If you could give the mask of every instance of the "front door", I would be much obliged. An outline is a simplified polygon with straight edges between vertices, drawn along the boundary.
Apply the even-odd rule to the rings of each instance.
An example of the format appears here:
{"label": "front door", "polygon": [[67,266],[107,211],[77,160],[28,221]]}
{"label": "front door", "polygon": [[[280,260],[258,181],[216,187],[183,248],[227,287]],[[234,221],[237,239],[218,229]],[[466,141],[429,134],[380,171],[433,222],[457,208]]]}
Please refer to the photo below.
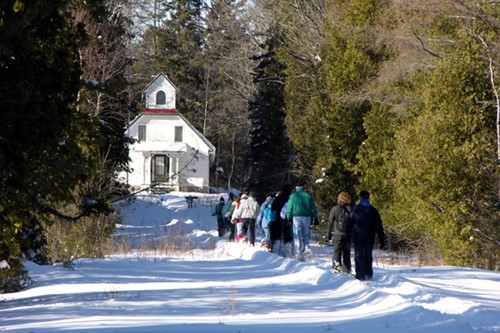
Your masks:
{"label": "front door", "polygon": [[167,155],[159,154],[153,156],[151,160],[151,178],[152,176],[151,183],[160,183],[168,181],[169,167],[169,159]]}

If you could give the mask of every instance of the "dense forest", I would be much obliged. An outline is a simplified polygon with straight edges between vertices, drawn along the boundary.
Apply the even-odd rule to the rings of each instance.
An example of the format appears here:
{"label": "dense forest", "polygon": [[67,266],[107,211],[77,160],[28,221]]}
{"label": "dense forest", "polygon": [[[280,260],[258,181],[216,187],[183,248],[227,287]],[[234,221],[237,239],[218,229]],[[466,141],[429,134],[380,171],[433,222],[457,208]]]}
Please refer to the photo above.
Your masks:
{"label": "dense forest", "polygon": [[8,269],[0,269],[0,292],[17,290],[30,282],[22,260],[69,263],[78,257],[98,257],[106,254],[108,240],[119,217],[113,214],[112,204],[131,194],[114,177],[127,168],[129,140],[124,134],[129,120],[142,110],[141,92],[153,76],[163,71],[180,89],[179,109],[217,148],[213,171],[223,169],[217,180],[219,186],[255,191],[261,198],[285,183],[303,183],[314,195],[324,220],[340,191],[349,191],[353,197],[361,188],[372,192],[372,203],[380,210],[390,241],[390,249],[446,264],[493,269],[499,269],[500,242],[500,2],[473,0],[252,0],[34,0],[7,0],[0,2],[0,218],[0,259]]}

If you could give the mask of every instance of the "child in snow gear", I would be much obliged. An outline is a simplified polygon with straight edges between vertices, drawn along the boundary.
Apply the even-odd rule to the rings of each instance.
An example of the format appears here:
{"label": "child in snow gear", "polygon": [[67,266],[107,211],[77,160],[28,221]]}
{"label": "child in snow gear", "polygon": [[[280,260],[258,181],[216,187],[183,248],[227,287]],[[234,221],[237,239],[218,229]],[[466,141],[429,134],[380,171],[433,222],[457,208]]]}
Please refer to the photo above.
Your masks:
{"label": "child in snow gear", "polygon": [[238,242],[245,242],[249,241],[249,238],[247,234],[248,230],[250,237],[250,243],[254,246],[255,238],[255,220],[259,209],[259,205],[255,199],[246,194],[242,194],[239,205],[238,205],[233,213],[232,217],[232,221],[236,226],[236,238]]}
{"label": "child in snow gear", "polygon": [[355,252],[355,264],[356,278],[360,280],[369,280],[373,277],[372,260],[372,253],[375,241],[375,236],[377,233],[379,240],[381,249],[385,248],[385,235],[381,219],[378,210],[372,206],[369,200],[369,192],[362,190],[359,195],[360,199],[359,204],[354,207],[347,220],[346,229],[346,238],[353,241]]}
{"label": "child in snow gear", "polygon": [[257,227],[262,229],[264,234],[261,242],[263,247],[264,247],[268,250],[272,249],[271,248],[270,244],[270,239],[269,224],[273,222],[274,218],[274,215],[271,208],[273,200],[273,196],[267,196],[265,201],[262,203],[260,211],[256,221]]}
{"label": "child in snow gear", "polygon": [[239,205],[240,200],[239,196],[235,196],[231,204],[225,214],[225,215],[227,222],[227,226],[230,232],[229,235],[229,241],[234,241],[235,239],[235,234],[236,230],[234,221],[232,219],[233,214],[236,209]]}
{"label": "child in snow gear", "polygon": [[338,272],[351,273],[351,267],[350,252],[351,244],[347,239],[345,232],[345,225],[351,210],[351,196],[346,192],[341,192],[338,196],[336,205],[330,210],[328,221],[328,241],[333,241],[334,251],[332,259],[332,267],[334,271]]}

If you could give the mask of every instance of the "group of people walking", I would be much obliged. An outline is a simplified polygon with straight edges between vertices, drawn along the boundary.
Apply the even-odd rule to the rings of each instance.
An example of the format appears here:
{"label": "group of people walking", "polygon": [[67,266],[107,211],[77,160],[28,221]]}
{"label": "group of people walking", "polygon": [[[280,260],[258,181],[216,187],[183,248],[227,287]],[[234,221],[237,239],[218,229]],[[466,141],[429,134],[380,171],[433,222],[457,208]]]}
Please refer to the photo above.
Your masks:
{"label": "group of people walking", "polygon": [[381,249],[385,248],[385,234],[381,218],[377,209],[371,205],[369,198],[370,196],[369,191],[363,190],[359,194],[359,201],[357,205],[353,207],[351,205],[351,196],[346,192],[342,192],[338,195],[337,204],[331,209],[328,220],[328,240],[333,241],[334,251],[332,261],[332,267],[334,271],[351,273],[351,262],[350,255],[352,243],[354,245],[355,265],[355,277],[360,280],[370,280],[373,276],[373,270],[372,266],[373,258],[372,254],[375,243],[375,237],[378,236]]}
{"label": "group of people walking", "polygon": [[[274,195],[268,195],[262,204],[258,204],[253,192],[246,193],[236,196],[231,193],[226,203],[222,196],[214,212],[217,217],[219,237],[223,237],[229,231],[229,241],[248,242],[251,246],[255,246],[257,228],[262,230],[262,245],[270,251],[283,255],[291,255],[300,260],[304,260],[307,255],[311,254],[309,241],[311,225],[318,225],[318,212],[313,196],[301,186],[296,186],[293,191],[290,185],[286,184]],[[351,245],[354,244],[354,253],[356,278],[360,280],[369,280],[373,277],[372,260],[372,254],[377,234],[381,248],[385,248],[385,235],[380,216],[377,209],[371,205],[368,192],[363,190],[359,194],[359,203],[353,207],[351,197],[346,191],[338,194],[337,203],[330,211],[328,218],[328,240],[333,241],[334,251],[332,261],[333,271],[351,273]]]}
{"label": "group of people walking", "polygon": [[234,196],[231,192],[227,204],[222,197],[215,210],[218,223],[218,233],[222,238],[228,230],[230,241],[247,242],[252,246],[256,244],[256,226],[263,231],[262,245],[270,251],[282,254],[286,253],[286,249],[291,244],[291,251],[295,258],[302,260],[310,249],[309,242],[309,232],[311,223],[318,220],[318,212],[312,195],[300,186],[296,186],[294,192],[289,184],[285,184],[274,196],[268,195],[262,205],[258,203],[253,193],[244,193],[239,196]]}

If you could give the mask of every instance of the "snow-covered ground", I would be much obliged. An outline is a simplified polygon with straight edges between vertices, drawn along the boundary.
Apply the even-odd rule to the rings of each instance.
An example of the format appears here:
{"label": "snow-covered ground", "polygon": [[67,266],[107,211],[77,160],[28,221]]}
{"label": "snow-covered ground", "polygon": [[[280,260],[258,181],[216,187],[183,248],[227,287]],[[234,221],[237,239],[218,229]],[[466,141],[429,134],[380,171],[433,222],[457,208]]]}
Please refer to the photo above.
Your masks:
{"label": "snow-covered ground", "polygon": [[[500,332],[500,272],[454,267],[418,267],[388,266],[382,259],[383,253],[376,252],[374,280],[363,283],[347,275],[332,273],[329,268],[332,248],[313,244],[314,262],[304,263],[265,252],[261,248],[232,243],[217,238],[215,217],[210,215],[220,195],[200,195],[193,208],[188,208],[182,192],[165,195],[138,196],[132,204],[120,206],[124,222],[116,228],[122,253],[102,259],[83,259],[76,261],[73,270],[58,265],[42,266],[26,263],[34,283],[22,292],[0,295],[0,332],[105,332],[109,333],[138,332],[284,332],[288,333],[317,332],[426,332]],[[190,239],[187,249],[165,256],[164,244],[182,239]]]}

